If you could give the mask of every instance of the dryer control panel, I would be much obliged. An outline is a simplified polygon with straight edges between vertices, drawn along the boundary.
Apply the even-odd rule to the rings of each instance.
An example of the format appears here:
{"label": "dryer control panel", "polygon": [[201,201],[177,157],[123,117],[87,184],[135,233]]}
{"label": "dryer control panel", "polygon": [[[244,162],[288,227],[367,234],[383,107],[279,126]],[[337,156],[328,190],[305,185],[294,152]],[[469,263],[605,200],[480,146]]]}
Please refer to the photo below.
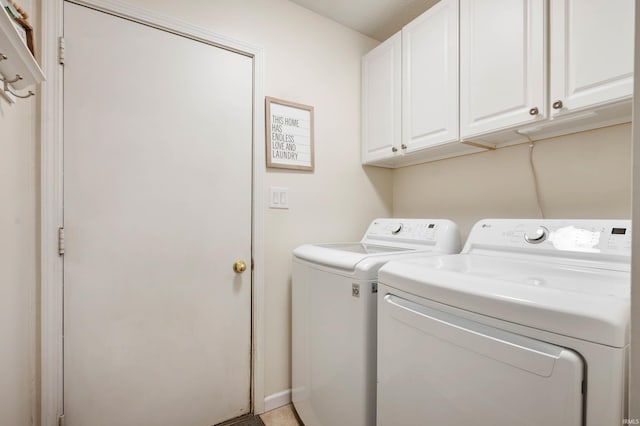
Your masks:
{"label": "dryer control panel", "polygon": [[577,220],[529,219],[525,220],[511,219],[486,219],[480,221],[474,226],[464,247],[463,253],[476,249],[484,249],[515,252],[524,251],[529,252],[533,251],[542,254],[548,253],[557,256],[564,254],[571,257],[586,257],[579,254],[612,257],[630,257],[631,249],[631,222],[627,220]]}
{"label": "dryer control panel", "polygon": [[442,219],[400,219],[385,218],[374,220],[370,225],[366,233],[361,242],[369,244],[381,244],[386,245],[390,244],[404,246],[446,246],[448,252],[454,251],[458,252],[460,248],[460,242],[459,231],[457,225],[451,221]]}

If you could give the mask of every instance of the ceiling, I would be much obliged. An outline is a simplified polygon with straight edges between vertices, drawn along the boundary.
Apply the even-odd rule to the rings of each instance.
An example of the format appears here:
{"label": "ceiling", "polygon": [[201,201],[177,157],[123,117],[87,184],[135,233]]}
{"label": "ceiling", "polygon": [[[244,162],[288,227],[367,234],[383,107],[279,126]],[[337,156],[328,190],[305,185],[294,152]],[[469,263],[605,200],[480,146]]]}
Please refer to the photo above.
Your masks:
{"label": "ceiling", "polygon": [[401,29],[406,24],[435,4],[439,0],[290,0],[295,3],[377,40],[382,41]]}

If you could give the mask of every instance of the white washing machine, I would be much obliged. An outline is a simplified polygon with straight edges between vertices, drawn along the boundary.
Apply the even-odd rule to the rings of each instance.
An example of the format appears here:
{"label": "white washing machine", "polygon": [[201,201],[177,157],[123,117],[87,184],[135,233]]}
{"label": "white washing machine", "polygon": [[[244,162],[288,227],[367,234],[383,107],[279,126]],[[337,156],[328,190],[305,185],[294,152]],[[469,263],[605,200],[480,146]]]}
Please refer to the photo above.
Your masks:
{"label": "white washing machine", "polygon": [[631,229],[629,221],[577,220],[504,220],[481,220],[473,228],[461,254],[389,262],[379,272],[378,315],[378,426],[448,425],[503,426],[523,425],[540,426],[620,426],[626,416],[626,365],[629,343]]}
{"label": "white washing machine", "polygon": [[371,224],[362,240],[355,243],[304,245],[294,249],[292,280],[292,401],[299,416],[306,426],[375,426],[376,379],[376,297],[378,268],[391,259],[420,255],[456,253],[460,250],[459,228],[449,220],[400,219],[377,219]]}

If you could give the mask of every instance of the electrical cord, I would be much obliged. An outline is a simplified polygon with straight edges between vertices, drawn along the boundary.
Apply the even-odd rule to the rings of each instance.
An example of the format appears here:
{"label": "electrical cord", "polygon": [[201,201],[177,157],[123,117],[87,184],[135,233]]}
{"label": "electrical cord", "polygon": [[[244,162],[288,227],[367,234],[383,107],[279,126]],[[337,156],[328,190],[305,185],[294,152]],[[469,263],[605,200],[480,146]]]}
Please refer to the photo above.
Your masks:
{"label": "electrical cord", "polygon": [[535,194],[535,197],[540,217],[540,218],[544,219],[545,217],[544,212],[542,207],[538,180],[538,176],[536,171],[535,164],[533,158],[533,152],[535,147],[535,143],[527,134],[523,133],[517,132],[519,134],[526,137],[529,141],[529,161],[530,169],[532,176]]}

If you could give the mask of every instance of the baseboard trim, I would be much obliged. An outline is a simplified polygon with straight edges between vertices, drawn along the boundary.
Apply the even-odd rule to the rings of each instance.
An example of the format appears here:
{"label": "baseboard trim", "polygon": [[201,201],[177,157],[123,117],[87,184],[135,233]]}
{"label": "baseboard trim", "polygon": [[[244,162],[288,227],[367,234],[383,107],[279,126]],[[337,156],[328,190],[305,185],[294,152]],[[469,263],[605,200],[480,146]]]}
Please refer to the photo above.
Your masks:
{"label": "baseboard trim", "polygon": [[269,395],[264,398],[264,408],[265,412],[267,412],[286,405],[291,403],[291,388],[283,391]]}

